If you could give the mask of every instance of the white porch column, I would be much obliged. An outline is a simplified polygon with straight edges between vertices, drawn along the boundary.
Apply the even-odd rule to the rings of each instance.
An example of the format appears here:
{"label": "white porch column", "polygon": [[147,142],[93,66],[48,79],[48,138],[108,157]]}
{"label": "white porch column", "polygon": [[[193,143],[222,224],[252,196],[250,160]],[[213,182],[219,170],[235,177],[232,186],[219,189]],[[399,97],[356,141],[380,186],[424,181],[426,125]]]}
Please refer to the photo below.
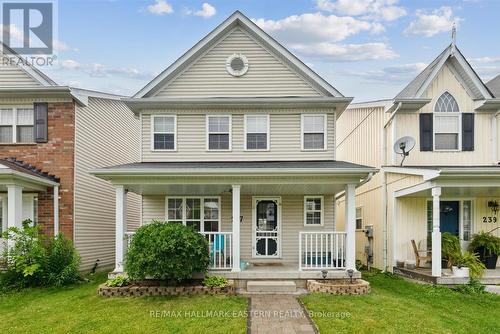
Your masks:
{"label": "white porch column", "polygon": [[232,272],[241,272],[240,263],[240,189],[240,185],[233,185],[232,188],[232,247],[233,257]]}
{"label": "white porch column", "polygon": [[355,269],[355,256],[356,252],[355,239],[355,221],[356,217],[355,196],[355,184],[348,184],[345,188],[345,228],[347,233],[346,238],[346,269]]}
{"label": "white porch column", "polygon": [[432,276],[436,277],[440,277],[442,272],[441,263],[441,243],[440,220],[440,202],[441,188],[439,187],[432,188],[433,204],[433,215],[432,246]]}
{"label": "white porch column", "polygon": [[54,236],[56,236],[59,232],[59,186],[54,186],[53,191],[53,199],[54,219]]}
{"label": "white porch column", "polygon": [[123,262],[124,262],[125,241],[126,223],[126,191],[124,186],[120,185],[115,187],[116,195],[116,211],[115,215],[116,219],[115,246],[115,267],[114,272],[123,272],[124,270]]}
{"label": "white porch column", "polygon": [[[18,228],[22,227],[22,187],[17,185],[7,185],[7,228],[18,227]],[[13,247],[12,240],[10,240],[8,246],[9,247]]]}

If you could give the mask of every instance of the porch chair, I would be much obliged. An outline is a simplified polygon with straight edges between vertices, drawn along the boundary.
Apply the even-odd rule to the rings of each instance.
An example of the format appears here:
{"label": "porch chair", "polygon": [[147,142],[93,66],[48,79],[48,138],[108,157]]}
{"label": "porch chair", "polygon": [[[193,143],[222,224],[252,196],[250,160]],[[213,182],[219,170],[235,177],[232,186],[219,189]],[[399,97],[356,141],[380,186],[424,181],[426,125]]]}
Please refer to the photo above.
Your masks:
{"label": "porch chair", "polygon": [[[411,241],[413,249],[415,254],[416,262],[416,268],[418,269],[420,266],[420,261],[424,261],[424,263],[427,261],[431,261],[432,257],[431,255],[427,255],[432,253],[428,250],[419,250],[416,244],[415,240],[412,239]],[[421,253],[425,253],[426,255],[424,256],[420,255]]]}

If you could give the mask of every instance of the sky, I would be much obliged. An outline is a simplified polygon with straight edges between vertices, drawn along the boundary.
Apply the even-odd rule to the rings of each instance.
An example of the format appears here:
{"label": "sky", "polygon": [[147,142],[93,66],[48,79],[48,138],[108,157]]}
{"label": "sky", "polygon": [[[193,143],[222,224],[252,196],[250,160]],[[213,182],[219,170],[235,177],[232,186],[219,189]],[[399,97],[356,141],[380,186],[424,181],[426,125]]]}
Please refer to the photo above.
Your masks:
{"label": "sky", "polygon": [[418,1],[392,0],[230,0],[182,1],[168,0],[58,0],[58,65],[41,69],[60,84],[128,95],[135,93],[236,10],[240,10],[346,96],[354,97],[358,101],[392,98],[451,42],[451,30],[454,22],[457,28],[457,45],[485,82],[500,73],[500,0],[422,0]]}

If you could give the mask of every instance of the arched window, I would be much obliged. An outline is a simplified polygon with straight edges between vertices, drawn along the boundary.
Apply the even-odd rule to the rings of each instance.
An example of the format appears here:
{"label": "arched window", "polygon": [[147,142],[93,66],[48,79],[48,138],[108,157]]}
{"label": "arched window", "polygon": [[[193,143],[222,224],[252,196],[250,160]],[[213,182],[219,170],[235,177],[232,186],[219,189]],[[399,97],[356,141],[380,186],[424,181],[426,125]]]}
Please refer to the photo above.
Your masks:
{"label": "arched window", "polygon": [[455,99],[449,92],[444,92],[439,98],[436,103],[434,110],[436,112],[459,112],[459,108],[458,104]]}
{"label": "arched window", "polygon": [[435,105],[434,110],[434,150],[458,150],[460,146],[460,130],[461,132],[460,112],[458,104],[456,100],[449,92],[445,92],[440,96]]}

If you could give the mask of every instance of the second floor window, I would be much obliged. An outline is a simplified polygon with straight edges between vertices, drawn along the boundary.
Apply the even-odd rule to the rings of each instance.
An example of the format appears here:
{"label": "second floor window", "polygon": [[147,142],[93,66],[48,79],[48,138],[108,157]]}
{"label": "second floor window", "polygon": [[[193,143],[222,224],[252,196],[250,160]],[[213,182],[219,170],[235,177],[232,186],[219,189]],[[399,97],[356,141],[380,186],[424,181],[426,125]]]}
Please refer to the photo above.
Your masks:
{"label": "second floor window", "polygon": [[326,149],[326,115],[302,115],[302,150],[322,150]]}
{"label": "second floor window", "polygon": [[231,150],[231,116],[207,116],[207,150]]}
{"label": "second floor window", "polygon": [[153,116],[153,146],[154,150],[176,150],[176,116]]}
{"label": "second floor window", "polygon": [[460,112],[458,104],[454,97],[450,93],[446,92],[439,97],[436,103],[434,111],[434,150],[458,150],[460,146],[460,131],[461,129]]}
{"label": "second floor window", "polygon": [[269,115],[246,115],[245,118],[245,134],[246,138],[245,149],[248,150],[269,150]]}
{"label": "second floor window", "polygon": [[4,108],[0,110],[0,143],[34,143],[34,112],[32,108]]}

